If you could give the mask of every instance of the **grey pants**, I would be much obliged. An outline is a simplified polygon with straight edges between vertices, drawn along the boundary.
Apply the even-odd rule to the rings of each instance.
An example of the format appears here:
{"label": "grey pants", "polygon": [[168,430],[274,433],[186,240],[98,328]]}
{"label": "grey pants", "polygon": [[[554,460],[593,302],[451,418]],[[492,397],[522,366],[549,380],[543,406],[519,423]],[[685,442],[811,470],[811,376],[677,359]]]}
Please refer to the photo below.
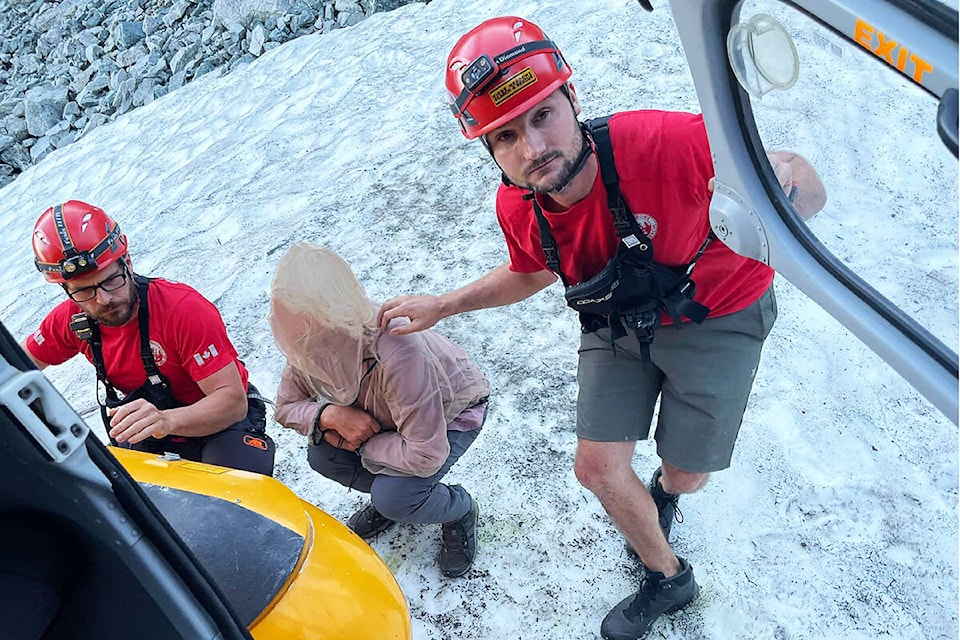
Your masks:
{"label": "grey pants", "polygon": [[471,496],[462,486],[439,483],[453,465],[475,440],[480,430],[472,431],[447,431],[450,453],[444,464],[438,472],[428,477],[406,476],[394,476],[372,473],[363,467],[359,456],[353,452],[336,448],[326,442],[308,447],[308,462],[315,471],[345,486],[370,494],[372,504],[383,515],[395,521],[411,523],[443,523],[455,521],[467,514],[471,507]]}

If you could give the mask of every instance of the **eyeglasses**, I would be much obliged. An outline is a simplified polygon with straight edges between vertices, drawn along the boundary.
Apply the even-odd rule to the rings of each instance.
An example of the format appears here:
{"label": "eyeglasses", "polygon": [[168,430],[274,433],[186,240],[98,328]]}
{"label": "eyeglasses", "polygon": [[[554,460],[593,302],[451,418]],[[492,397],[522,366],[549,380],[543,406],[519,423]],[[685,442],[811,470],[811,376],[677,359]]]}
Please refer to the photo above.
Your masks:
{"label": "eyeglasses", "polygon": [[124,286],[127,280],[127,270],[125,264],[120,271],[95,285],[78,289],[74,291],[66,291],[67,295],[74,301],[79,303],[92,300],[96,297],[98,288],[108,292],[116,291]]}

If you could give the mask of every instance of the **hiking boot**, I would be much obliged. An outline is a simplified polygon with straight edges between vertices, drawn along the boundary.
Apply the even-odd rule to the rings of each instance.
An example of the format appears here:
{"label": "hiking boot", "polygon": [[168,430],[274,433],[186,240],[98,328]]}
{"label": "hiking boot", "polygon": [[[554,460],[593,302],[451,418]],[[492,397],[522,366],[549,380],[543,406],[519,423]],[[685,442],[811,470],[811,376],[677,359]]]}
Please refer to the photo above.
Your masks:
{"label": "hiking boot", "polygon": [[673,522],[683,523],[683,515],[678,506],[680,495],[667,493],[662,487],[660,483],[660,479],[662,474],[662,468],[658,467],[654,473],[648,486],[649,491],[657,508],[659,520],[659,525],[666,541],[670,543],[670,534]]}
{"label": "hiking boot", "polygon": [[372,538],[394,525],[397,522],[382,515],[371,503],[367,503],[364,507],[353,514],[347,522],[347,526],[360,537],[365,540]]}
{"label": "hiking boot", "polygon": [[442,524],[442,545],[439,558],[440,571],[447,577],[458,577],[464,575],[471,567],[476,555],[476,538],[475,534],[478,521],[479,511],[477,502],[471,496],[471,507],[467,514],[458,520]]}
{"label": "hiking boot", "polygon": [[609,612],[601,624],[601,636],[606,640],[639,640],[645,637],[654,623],[660,615],[681,609],[697,598],[699,594],[699,588],[694,578],[692,568],[687,561],[678,557],[681,567],[680,573],[666,579],[662,572],[648,571],[636,593],[624,599]]}

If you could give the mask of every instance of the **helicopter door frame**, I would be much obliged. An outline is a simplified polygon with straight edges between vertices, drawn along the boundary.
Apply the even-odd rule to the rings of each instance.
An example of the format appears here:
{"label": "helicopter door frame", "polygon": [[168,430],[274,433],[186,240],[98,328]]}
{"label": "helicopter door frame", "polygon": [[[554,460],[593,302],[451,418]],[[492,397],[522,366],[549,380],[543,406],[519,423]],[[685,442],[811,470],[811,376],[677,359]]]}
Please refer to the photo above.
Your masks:
{"label": "helicopter door frame", "polygon": [[[769,164],[753,119],[749,95],[740,86],[728,62],[727,35],[737,18],[741,1],[669,0],[695,84],[717,168],[716,189],[711,206],[711,222],[717,235],[737,252],[770,265],[866,344],[955,424],[958,424],[958,355],[855,274],[824,247],[794,213]],[[844,2],[828,0],[796,0],[788,3],[848,40],[868,49],[866,37],[868,26],[909,44],[912,52],[932,69],[920,65],[893,67],[940,101],[938,123],[931,123],[931,135],[938,135],[956,156],[957,16],[931,0],[865,0]]]}

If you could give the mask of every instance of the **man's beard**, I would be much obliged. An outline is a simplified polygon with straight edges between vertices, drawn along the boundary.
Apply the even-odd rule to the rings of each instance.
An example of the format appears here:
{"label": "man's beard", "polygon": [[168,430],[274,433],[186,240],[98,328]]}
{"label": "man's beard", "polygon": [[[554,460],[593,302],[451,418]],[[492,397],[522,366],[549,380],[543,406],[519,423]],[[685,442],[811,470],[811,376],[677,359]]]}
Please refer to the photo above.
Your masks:
{"label": "man's beard", "polygon": [[130,321],[137,309],[139,298],[137,289],[133,288],[133,294],[128,302],[124,303],[120,303],[107,307],[103,307],[95,314],[86,314],[99,323],[105,326],[115,327],[123,325]]}
{"label": "man's beard", "polygon": [[559,176],[554,180],[548,183],[540,185],[527,185],[527,188],[536,193],[545,194],[561,190],[572,178],[576,165],[575,161],[565,157]]}
{"label": "man's beard", "polygon": [[[581,145],[572,157],[565,157],[559,174],[557,178],[549,183],[540,186],[528,185],[525,187],[536,193],[543,194],[556,193],[562,191],[583,167],[579,160],[584,146],[588,143],[580,136]],[[557,157],[562,157],[561,152],[554,152],[547,156],[532,163],[533,166],[537,166]]]}

